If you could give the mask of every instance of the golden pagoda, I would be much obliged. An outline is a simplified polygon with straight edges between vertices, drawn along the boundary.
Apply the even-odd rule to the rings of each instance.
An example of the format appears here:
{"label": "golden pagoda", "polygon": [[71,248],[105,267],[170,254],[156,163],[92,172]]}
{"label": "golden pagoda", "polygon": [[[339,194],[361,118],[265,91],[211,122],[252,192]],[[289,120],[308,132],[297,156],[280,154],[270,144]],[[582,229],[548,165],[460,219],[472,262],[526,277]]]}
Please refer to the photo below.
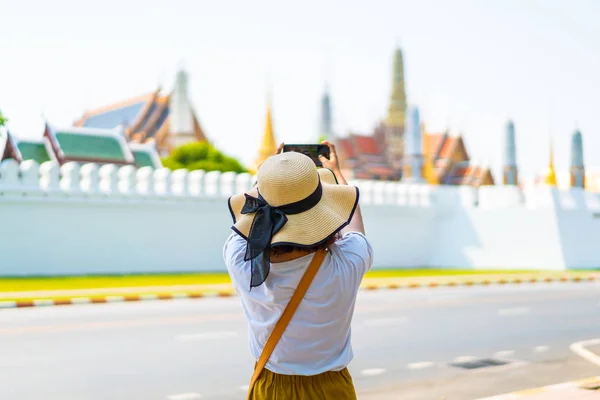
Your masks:
{"label": "golden pagoda", "polygon": [[437,185],[439,184],[435,170],[433,164],[433,159],[430,153],[429,136],[426,132],[425,126],[424,122],[421,127],[422,140],[423,152],[423,176],[426,182],[431,185]]}
{"label": "golden pagoda", "polygon": [[268,104],[267,107],[266,119],[264,132],[260,148],[259,149],[259,154],[252,168],[249,169],[252,174],[257,174],[258,169],[267,158],[271,156],[276,154],[277,148],[276,140],[274,134],[272,121],[271,108],[270,104]]}
{"label": "golden pagoda", "polygon": [[556,175],[554,167],[553,156],[553,149],[552,142],[550,142],[550,152],[549,163],[548,168],[544,177],[544,183],[547,185],[552,186],[556,186],[557,184]]}

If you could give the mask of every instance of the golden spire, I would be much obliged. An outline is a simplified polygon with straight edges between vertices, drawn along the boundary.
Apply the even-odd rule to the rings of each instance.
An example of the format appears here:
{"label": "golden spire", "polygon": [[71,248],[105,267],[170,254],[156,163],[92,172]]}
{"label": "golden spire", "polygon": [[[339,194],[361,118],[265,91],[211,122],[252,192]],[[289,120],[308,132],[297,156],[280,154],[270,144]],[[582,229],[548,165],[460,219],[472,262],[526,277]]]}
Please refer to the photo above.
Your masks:
{"label": "golden spire", "polygon": [[555,186],[557,185],[555,169],[554,170],[553,149],[552,141],[550,139],[550,153],[548,169],[547,170],[544,178],[544,182],[546,185]]}
{"label": "golden spire", "polygon": [[392,128],[404,128],[405,124],[406,102],[406,97],[404,77],[403,57],[401,49],[398,47],[394,54],[393,78],[392,91],[390,98],[390,102],[388,110],[388,114],[385,123]]}
{"label": "golden spire", "polygon": [[270,104],[267,104],[267,110],[266,117],[265,128],[261,144],[259,150],[259,157],[255,160],[254,167],[250,169],[252,173],[256,174],[259,166],[269,157],[276,154],[277,146],[273,129],[271,110]]}
{"label": "golden spire", "polygon": [[425,123],[422,123],[421,128],[422,140],[423,148],[422,152],[423,156],[423,176],[428,184],[433,185],[439,184],[435,171],[433,164],[432,156],[430,153],[429,136],[426,132]]}

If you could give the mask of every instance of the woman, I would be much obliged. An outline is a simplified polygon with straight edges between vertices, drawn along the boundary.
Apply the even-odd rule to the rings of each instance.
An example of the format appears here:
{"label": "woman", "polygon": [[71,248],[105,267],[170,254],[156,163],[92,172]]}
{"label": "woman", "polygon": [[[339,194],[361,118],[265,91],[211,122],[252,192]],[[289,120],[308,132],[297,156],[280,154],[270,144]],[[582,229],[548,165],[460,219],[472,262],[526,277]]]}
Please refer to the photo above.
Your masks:
{"label": "woman", "polygon": [[324,168],[318,170],[310,158],[299,153],[281,153],[267,159],[258,171],[257,186],[248,193],[229,198],[229,208],[234,221],[233,230],[224,247],[224,259],[236,291],[240,297],[249,326],[250,353],[258,360],[247,399],[334,399],[339,400],[356,399],[353,383],[347,367],[353,357],[351,345],[351,323],[357,293],[362,277],[372,264],[372,249],[366,238],[358,198],[358,187],[348,186],[340,170],[334,145],[323,141],[330,148],[330,159],[320,157]]}

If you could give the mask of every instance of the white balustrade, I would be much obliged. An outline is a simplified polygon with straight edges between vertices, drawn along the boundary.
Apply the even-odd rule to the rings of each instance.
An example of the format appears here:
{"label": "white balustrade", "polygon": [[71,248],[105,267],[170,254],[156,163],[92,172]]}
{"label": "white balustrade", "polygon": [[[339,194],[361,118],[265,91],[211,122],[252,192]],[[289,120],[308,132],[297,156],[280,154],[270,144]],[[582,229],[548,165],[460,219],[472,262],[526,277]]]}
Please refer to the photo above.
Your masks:
{"label": "white balustrade", "polygon": [[219,195],[219,189],[221,176],[221,172],[217,171],[211,171],[205,173],[204,180],[204,194],[209,197],[215,197]]}
{"label": "white balustrade", "polygon": [[117,175],[118,177],[118,190],[121,194],[126,195],[132,195],[135,193],[136,183],[136,170],[134,166],[129,165],[119,168]]}
{"label": "white balustrade", "polygon": [[22,185],[24,190],[30,194],[40,191],[40,169],[39,165],[36,161],[32,160],[27,160],[19,165],[20,172]]}
{"label": "white balustrade", "polygon": [[399,183],[396,189],[396,205],[403,207],[408,205],[408,185],[407,185],[403,183]]}
{"label": "white balustrade", "polygon": [[367,180],[356,180],[355,183],[357,187],[359,187],[360,194],[360,198],[359,200],[361,204],[369,205],[372,204],[373,193],[372,191],[373,185],[373,181]]}
{"label": "white balustrade", "polygon": [[385,181],[374,181],[372,185],[372,201],[374,205],[380,205],[384,204],[384,195]]}
{"label": "white balustrade", "polygon": [[99,168],[99,189],[101,193],[107,194],[118,193],[118,169],[116,165],[112,164],[106,164]]}
{"label": "white balustrade", "polygon": [[188,196],[188,174],[189,176],[188,170],[184,169],[179,169],[171,172],[171,193],[177,196],[181,196],[183,197]]}
{"label": "white balustrade", "polygon": [[204,187],[205,181],[206,172],[203,170],[194,170],[189,173],[187,183],[188,181],[188,191],[190,195],[195,196],[201,196],[205,195]]}
{"label": "white balustrade", "polygon": [[15,160],[11,159],[3,160],[0,166],[0,193],[7,193],[17,191],[20,189],[21,183],[19,176],[19,165]]}
{"label": "white balustrade", "polygon": [[89,163],[83,165],[80,170],[81,180],[80,184],[81,190],[85,193],[90,194],[94,194],[98,193],[100,189],[100,185],[99,168],[97,164],[93,163]]}
{"label": "white balustrade", "polygon": [[397,199],[399,182],[395,182],[387,181],[388,182],[384,182],[384,186],[383,190],[384,194],[384,203],[390,205],[396,205]]}
{"label": "white balustrade", "polygon": [[432,206],[431,192],[431,186],[423,184],[419,185],[420,202],[420,206],[423,207],[427,207],[427,208]]}
{"label": "white balustrade", "polygon": [[161,168],[155,170],[153,174],[154,186],[154,192],[159,195],[164,196],[170,194],[171,186],[171,171],[166,168]]}
{"label": "white balustrade", "polygon": [[226,172],[221,174],[220,183],[220,188],[219,195],[226,197],[230,197],[235,193],[236,189],[235,185],[236,173],[234,172]]}
{"label": "white balustrade", "polygon": [[154,177],[154,169],[151,167],[144,167],[137,170],[135,177],[136,181],[136,193],[147,196],[154,194],[154,183],[153,185]]}
{"label": "white balustrade", "polygon": [[81,191],[80,186],[80,167],[78,163],[74,162],[68,162],[61,166],[60,171],[60,187],[63,192],[67,194],[76,194]]}
{"label": "white balustrade", "polygon": [[235,193],[244,193],[248,191],[252,188],[254,182],[253,182],[255,177],[252,175],[248,173],[240,173],[242,174],[237,174],[235,182]]}
{"label": "white balustrade", "polygon": [[49,193],[54,193],[60,190],[60,168],[57,162],[51,161],[46,162],[42,163],[39,170],[40,174],[40,185],[41,189]]}

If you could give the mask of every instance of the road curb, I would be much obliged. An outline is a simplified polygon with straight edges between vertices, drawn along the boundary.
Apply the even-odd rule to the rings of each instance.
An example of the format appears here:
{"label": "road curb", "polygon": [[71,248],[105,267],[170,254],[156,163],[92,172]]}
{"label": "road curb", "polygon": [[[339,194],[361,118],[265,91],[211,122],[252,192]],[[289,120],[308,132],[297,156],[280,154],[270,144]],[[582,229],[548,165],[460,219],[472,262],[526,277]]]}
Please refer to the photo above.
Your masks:
{"label": "road curb", "polygon": [[82,297],[47,299],[4,301],[0,301],[0,309],[13,308],[22,308],[52,306],[77,305],[86,304],[100,304],[126,302],[147,301],[163,300],[186,299],[212,298],[217,297],[230,297],[235,295],[235,292],[225,291],[220,292],[197,292],[175,293],[144,294],[140,295],[131,294],[119,296],[120,295]]}
{"label": "road curb", "polygon": [[[175,293],[133,294],[102,296],[42,298],[38,299],[0,301],[0,309],[74,305],[87,304],[99,304],[125,302],[183,299],[192,299],[236,296],[234,290],[224,291],[195,291]],[[366,283],[362,285],[360,289],[365,291],[386,290],[416,289],[423,288],[464,287],[519,284],[549,283],[592,282],[596,280],[596,276],[559,277],[533,278],[529,279],[513,278],[473,281],[445,281],[413,282],[401,283],[395,282],[384,284],[374,284]]]}
{"label": "road curb", "polygon": [[[600,383],[600,375],[579,380],[570,381],[552,385],[518,391],[479,399],[477,400],[501,400],[518,399],[536,396],[543,396],[547,394],[550,396],[558,394],[562,391],[564,396],[578,392],[572,392],[584,389],[589,385]],[[558,397],[547,397],[553,399]],[[563,397],[566,398],[573,398],[571,397]]]}
{"label": "road curb", "polygon": [[361,289],[370,291],[374,290],[389,289],[387,290],[404,289],[433,288],[441,287],[476,286],[505,285],[512,284],[556,283],[581,282],[592,282],[596,280],[596,276],[572,277],[564,277],[554,277],[537,278],[523,279],[519,278],[509,279],[499,279],[475,281],[458,281],[436,282],[437,281],[425,282],[393,283],[385,284],[371,284],[367,283],[362,285]]}

